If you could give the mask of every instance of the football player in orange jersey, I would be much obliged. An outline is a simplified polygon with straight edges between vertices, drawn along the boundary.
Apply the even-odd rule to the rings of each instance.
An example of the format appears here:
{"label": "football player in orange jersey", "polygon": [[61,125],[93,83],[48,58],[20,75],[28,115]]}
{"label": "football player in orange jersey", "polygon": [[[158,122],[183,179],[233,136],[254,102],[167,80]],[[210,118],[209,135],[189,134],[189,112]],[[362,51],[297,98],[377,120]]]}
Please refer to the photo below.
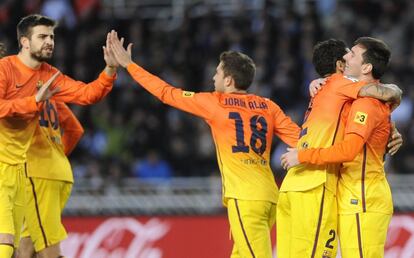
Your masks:
{"label": "football player in orange jersey", "polygon": [[[58,128],[63,134],[61,139],[63,147],[63,151],[67,156],[71,153],[80,139],[84,131],[81,125],[74,115],[67,106],[63,103],[57,102],[56,104],[57,110],[59,114],[59,118],[60,128]],[[31,239],[28,237],[22,239],[19,247],[18,253],[20,258],[31,257],[35,255],[34,247]],[[7,53],[6,48],[3,43],[0,43],[0,59]],[[50,214],[53,216],[59,217],[62,209],[67,199],[64,199],[58,212],[55,214]],[[44,164],[49,164],[57,161],[52,159],[44,161],[46,160],[40,161]],[[36,159],[39,157],[33,157]],[[55,192],[52,194],[56,194]]]}
{"label": "football player in orange jersey", "polygon": [[[41,172],[28,170],[26,155],[39,122],[44,128],[49,127],[56,128],[57,120],[55,101],[68,102],[84,105],[95,103],[103,98],[112,89],[117,64],[104,47],[105,69],[95,81],[87,84],[74,80],[67,76],[60,74],[57,69],[45,62],[53,55],[54,43],[54,29],[57,23],[48,17],[37,15],[29,15],[21,20],[17,27],[19,46],[20,50],[18,54],[5,57],[0,60],[0,147],[3,151],[0,156],[0,257],[11,257],[14,251],[14,247],[18,246],[20,230],[23,216],[26,218],[28,229],[37,228],[37,234],[30,233],[32,237],[44,242],[45,247],[50,247],[51,243],[45,240],[44,224],[40,227],[37,219],[42,217],[40,210],[24,209],[26,192],[25,185],[28,178]],[[58,257],[56,249],[50,248],[51,252],[40,250],[40,257]],[[41,195],[40,191],[35,195]]]}
{"label": "football player in orange jersey", "polygon": [[111,49],[119,63],[126,68],[132,77],[149,92],[167,104],[195,115],[205,120],[211,129],[216,148],[217,159],[222,178],[223,203],[227,208],[232,237],[234,242],[231,258],[251,257],[272,258],[272,252],[270,232],[275,222],[275,216],[278,191],[270,165],[270,156],[271,142],[275,134],[290,146],[295,146],[301,129],[286,116],[277,104],[270,100],[247,92],[253,80],[255,72],[255,65],[249,57],[241,53],[232,51],[224,52],[220,55],[220,60],[213,78],[216,91],[197,93],[184,91],[169,84],[146,71],[131,60],[131,45],[125,51],[114,30],[111,34]]}

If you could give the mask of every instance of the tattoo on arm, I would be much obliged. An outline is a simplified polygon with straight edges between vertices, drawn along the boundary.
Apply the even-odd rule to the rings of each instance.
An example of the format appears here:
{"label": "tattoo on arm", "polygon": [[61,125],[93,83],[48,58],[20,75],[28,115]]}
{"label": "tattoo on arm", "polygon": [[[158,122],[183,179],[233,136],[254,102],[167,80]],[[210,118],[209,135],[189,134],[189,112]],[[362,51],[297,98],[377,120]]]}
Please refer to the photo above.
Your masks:
{"label": "tattoo on arm", "polygon": [[363,97],[371,97],[376,98],[383,101],[392,102],[396,102],[400,100],[401,96],[401,90],[398,89],[398,87],[394,87],[378,84],[370,83],[360,89],[358,96]]}

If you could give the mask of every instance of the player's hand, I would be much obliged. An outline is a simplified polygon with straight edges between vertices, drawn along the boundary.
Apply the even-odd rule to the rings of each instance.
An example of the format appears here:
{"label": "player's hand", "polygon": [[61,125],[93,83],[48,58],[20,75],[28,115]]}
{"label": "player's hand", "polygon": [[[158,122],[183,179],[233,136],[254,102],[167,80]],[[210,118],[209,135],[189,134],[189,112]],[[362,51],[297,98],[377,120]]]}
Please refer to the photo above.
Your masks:
{"label": "player's hand", "polygon": [[391,92],[392,98],[389,102],[390,103],[391,111],[392,112],[401,104],[402,96],[402,90],[395,84],[383,84],[381,83],[380,85],[386,88],[392,89],[392,94]]}
{"label": "player's hand", "polygon": [[387,147],[388,147],[388,152],[390,155],[394,155],[400,148],[402,146],[403,142],[402,136],[397,129],[394,122],[392,122],[392,130],[390,139],[389,139]]}
{"label": "player's hand", "polygon": [[107,36],[106,41],[106,45],[104,46],[103,47],[104,60],[105,60],[107,66],[111,68],[116,68],[120,65],[119,64],[115,57],[113,52],[110,47],[110,33],[108,33]]}
{"label": "player's hand", "polygon": [[39,87],[37,94],[35,95],[36,103],[44,101],[50,98],[58,92],[59,92],[60,88],[59,87],[55,87],[57,88],[51,90],[50,87],[56,78],[60,75],[60,71],[57,71],[40,89]]}
{"label": "player's hand", "polygon": [[281,166],[286,170],[290,169],[292,167],[300,164],[298,157],[298,150],[295,148],[287,148],[288,152],[282,155],[280,159],[281,159]]}
{"label": "player's hand", "polygon": [[113,53],[115,58],[119,64],[125,68],[130,64],[133,63],[131,56],[132,48],[132,43],[129,43],[127,48],[126,50],[123,46],[124,40],[123,38],[119,39],[116,31],[112,30],[110,33],[109,41],[110,49]]}
{"label": "player's hand", "polygon": [[322,86],[326,84],[327,78],[319,78],[312,81],[309,86],[309,92],[311,97],[313,97],[321,90]]}

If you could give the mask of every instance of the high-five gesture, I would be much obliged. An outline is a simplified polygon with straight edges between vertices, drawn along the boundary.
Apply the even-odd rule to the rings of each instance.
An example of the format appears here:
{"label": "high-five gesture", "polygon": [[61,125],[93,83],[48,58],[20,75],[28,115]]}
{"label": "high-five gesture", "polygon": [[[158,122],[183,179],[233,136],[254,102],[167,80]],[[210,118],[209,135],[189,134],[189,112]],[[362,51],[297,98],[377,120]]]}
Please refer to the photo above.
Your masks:
{"label": "high-five gesture", "polygon": [[123,38],[119,39],[116,31],[112,30],[110,33],[109,40],[110,49],[118,63],[125,68],[130,64],[133,63],[131,57],[132,43],[129,43],[127,48],[126,50],[123,46],[124,39]]}
{"label": "high-five gesture", "polygon": [[109,44],[110,37],[110,33],[108,33],[107,36],[106,41],[106,45],[102,47],[103,49],[104,58],[106,65],[106,66],[105,70],[107,74],[111,76],[115,73],[117,68],[119,65],[119,64],[115,58],[112,51],[110,49]]}
{"label": "high-five gesture", "polygon": [[107,36],[106,40],[106,44],[107,45],[103,46],[104,59],[106,63],[106,65],[112,68],[116,68],[120,65],[119,64],[115,58],[112,51],[110,51],[110,33],[108,33]]}
{"label": "high-five gesture", "polygon": [[60,88],[58,87],[57,87],[54,89],[50,90],[50,87],[54,81],[60,73],[60,71],[57,71],[41,88],[40,87],[35,97],[37,103],[40,102],[44,101],[48,99],[58,92],[59,92]]}

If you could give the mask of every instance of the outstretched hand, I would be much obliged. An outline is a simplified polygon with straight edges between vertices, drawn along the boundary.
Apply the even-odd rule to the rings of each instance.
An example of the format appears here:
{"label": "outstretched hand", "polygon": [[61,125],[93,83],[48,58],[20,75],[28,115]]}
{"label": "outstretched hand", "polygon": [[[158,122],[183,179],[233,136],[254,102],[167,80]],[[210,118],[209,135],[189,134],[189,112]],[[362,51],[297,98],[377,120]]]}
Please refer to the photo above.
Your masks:
{"label": "outstretched hand", "polygon": [[50,87],[56,78],[60,75],[60,71],[58,71],[41,87],[40,87],[35,97],[37,103],[40,102],[44,101],[50,98],[58,92],[60,91],[60,88],[59,87],[55,87],[57,88],[51,90]]}
{"label": "outstretched hand", "polygon": [[298,150],[295,148],[287,148],[288,152],[284,153],[281,157],[281,166],[286,170],[290,169],[290,168],[299,164],[300,164],[298,157]]}
{"label": "outstretched hand", "polygon": [[110,33],[108,33],[107,36],[106,40],[106,44],[103,48],[104,59],[107,66],[111,68],[116,68],[120,65],[119,64],[110,48]]}
{"label": "outstretched hand", "polygon": [[109,34],[109,44],[110,50],[113,54],[116,60],[119,64],[125,68],[130,64],[133,63],[131,56],[132,48],[132,43],[129,43],[126,49],[123,46],[124,40],[123,38],[119,39],[116,31],[112,30]]}

